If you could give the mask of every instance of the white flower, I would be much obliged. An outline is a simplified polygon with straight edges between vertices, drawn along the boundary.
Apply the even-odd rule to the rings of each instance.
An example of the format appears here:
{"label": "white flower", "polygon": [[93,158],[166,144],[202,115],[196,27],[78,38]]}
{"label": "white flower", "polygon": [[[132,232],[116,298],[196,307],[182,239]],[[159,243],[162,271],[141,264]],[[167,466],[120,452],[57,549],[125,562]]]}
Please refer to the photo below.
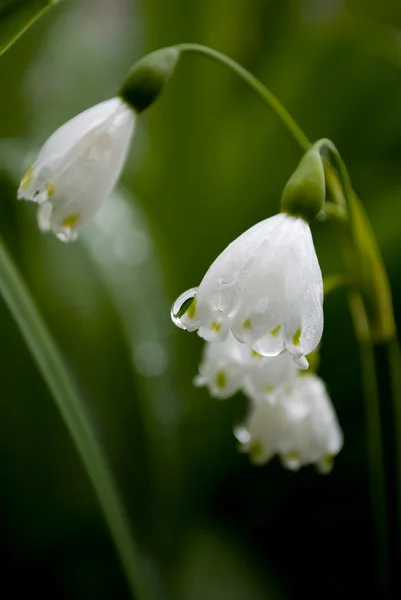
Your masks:
{"label": "white flower", "polygon": [[250,350],[245,345],[240,343],[230,335],[226,337],[223,341],[218,341],[206,343],[204,347],[202,362],[199,368],[199,374],[194,380],[195,385],[200,386],[207,386],[211,395],[218,398],[227,398],[238,392],[242,387],[244,375]]}
{"label": "white flower", "polygon": [[286,353],[271,358],[263,357],[245,344],[238,342],[229,331],[227,337],[221,341],[208,342],[205,344],[202,361],[199,370],[199,374],[194,381],[195,385],[202,386],[207,386],[212,396],[219,398],[227,398],[241,390],[257,403],[265,400],[274,402],[276,397],[275,393],[283,384],[296,376],[298,371],[290,355]]}
{"label": "white flower", "polygon": [[263,402],[276,403],[281,389],[298,376],[298,369],[290,354],[285,352],[275,357],[264,357],[252,350],[252,361],[248,363],[244,373],[242,389],[245,394],[256,404]]}
{"label": "white flower", "polygon": [[[308,364],[305,356],[317,348],[323,332],[323,283],[309,225],[301,218],[280,213],[255,225],[230,244],[211,265],[198,288],[185,293],[176,301],[172,309],[173,321],[182,328],[191,331],[198,330],[200,336],[207,340],[224,339],[230,329],[236,339],[251,346],[255,351],[264,356],[276,356],[286,350],[290,352],[300,368],[306,368]],[[195,296],[194,300],[184,312],[183,302]]]}
{"label": "white flower", "polygon": [[70,241],[76,237],[76,230],[87,224],[112,190],[121,172],[127,154],[135,123],[135,113],[122,99],[115,97],[94,106],[76,116],[54,132],[41,149],[35,161],[22,178],[18,192],[18,198],[33,201],[39,204],[37,216],[39,228],[43,231],[51,231],[64,241]]}
{"label": "white flower", "polygon": [[296,470],[302,466],[314,463],[320,472],[326,473],[331,470],[334,456],[340,451],[343,444],[343,436],[334,410],[322,380],[315,375],[308,374],[298,377],[286,388],[282,388],[276,403],[261,402],[253,409],[246,425],[247,437],[241,429],[240,441],[244,450],[249,452],[253,461],[257,464],[265,463],[277,454],[288,469]]}

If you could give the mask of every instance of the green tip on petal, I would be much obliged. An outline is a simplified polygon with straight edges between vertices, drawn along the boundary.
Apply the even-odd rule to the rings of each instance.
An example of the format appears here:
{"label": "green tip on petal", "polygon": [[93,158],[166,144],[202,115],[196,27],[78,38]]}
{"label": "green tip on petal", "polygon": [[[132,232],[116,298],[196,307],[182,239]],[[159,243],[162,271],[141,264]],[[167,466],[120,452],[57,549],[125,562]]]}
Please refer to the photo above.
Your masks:
{"label": "green tip on petal", "polygon": [[325,178],[323,164],[320,154],[317,150],[311,149],[304,155],[295,171],[287,183],[282,196],[281,207],[281,211],[294,216],[301,217],[309,222],[315,219],[322,209],[325,201]]}
{"label": "green tip on petal", "polygon": [[153,52],[140,59],[133,67],[127,76],[119,92],[119,96],[124,100],[137,112],[141,112],[150,106],[160,95],[174,70],[178,60],[180,51],[177,47],[167,47]]}
{"label": "green tip on petal", "polygon": [[262,460],[264,449],[262,443],[258,440],[254,440],[251,444],[248,451],[250,459],[253,464],[260,464],[261,458]]}
{"label": "green tip on petal", "polygon": [[307,355],[307,359],[309,363],[309,367],[305,370],[301,370],[299,373],[300,376],[308,375],[312,374],[316,374],[319,368],[320,364],[320,353],[318,349]]}
{"label": "green tip on petal", "polygon": [[316,469],[319,474],[327,474],[331,472],[333,468],[334,464],[334,456],[329,454],[328,454],[316,464]]}
{"label": "green tip on petal", "polygon": [[216,374],[216,386],[219,390],[223,390],[226,388],[227,382],[227,377],[225,371],[221,370]]}

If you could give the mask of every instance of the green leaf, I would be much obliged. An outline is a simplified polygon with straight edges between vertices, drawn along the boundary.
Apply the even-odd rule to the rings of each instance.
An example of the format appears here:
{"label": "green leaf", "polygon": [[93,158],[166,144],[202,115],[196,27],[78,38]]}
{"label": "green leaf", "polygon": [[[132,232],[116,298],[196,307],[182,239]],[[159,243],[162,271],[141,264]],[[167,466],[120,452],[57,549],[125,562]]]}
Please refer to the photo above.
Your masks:
{"label": "green leaf", "polygon": [[0,0],[0,55],[8,49],[36,19],[52,5],[57,3],[59,0]]}
{"label": "green leaf", "polygon": [[71,376],[63,356],[51,334],[19,272],[3,242],[0,239],[0,294],[13,316],[39,370],[51,393],[85,467],[97,496],[129,583],[133,596],[139,600],[147,600],[151,595],[144,575],[141,553],[130,533],[127,515],[103,450],[97,439],[92,423],[86,412],[84,403],[77,385]]}

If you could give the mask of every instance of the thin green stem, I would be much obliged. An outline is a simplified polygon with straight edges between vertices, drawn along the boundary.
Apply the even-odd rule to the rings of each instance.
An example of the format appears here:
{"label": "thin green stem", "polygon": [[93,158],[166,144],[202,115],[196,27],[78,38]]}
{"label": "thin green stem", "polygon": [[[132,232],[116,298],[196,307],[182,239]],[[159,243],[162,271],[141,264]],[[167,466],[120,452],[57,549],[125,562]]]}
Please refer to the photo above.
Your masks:
{"label": "thin green stem", "polygon": [[61,354],[17,269],[3,243],[0,241],[0,291],[22,334],[41,373],[49,388],[91,480],[126,574],[133,596],[139,600],[149,600],[151,595],[144,577],[139,550],[136,546],[131,536],[125,511],[119,496],[102,449],[95,436],[78,391],[65,365]]}
{"label": "thin green stem", "polygon": [[176,46],[181,52],[189,52],[201,54],[227,67],[237,75],[253,89],[270,108],[276,115],[292,136],[296,141],[302,150],[307,151],[310,145],[309,140],[293,118],[274,95],[253,75],[238,63],[225,55],[211,48],[202,45],[190,43],[184,43]]}
{"label": "thin green stem", "polygon": [[[392,495],[391,488],[386,483],[386,463],[384,454],[383,423],[380,392],[378,381],[378,371],[372,338],[372,324],[368,317],[365,301],[366,295],[362,274],[364,269],[364,255],[356,231],[356,224],[364,215],[362,208],[356,198],[346,166],[333,143],[329,140],[321,140],[314,146],[319,150],[328,150],[337,170],[341,186],[339,190],[333,187],[333,198],[342,207],[347,206],[348,221],[338,222],[341,246],[347,271],[351,282],[349,296],[351,313],[355,331],[360,347],[361,367],[365,408],[366,437],[367,441],[370,489],[375,534],[377,546],[376,555],[377,572],[383,594],[396,587],[390,562],[394,560],[397,551],[390,542],[390,504],[389,500]],[[330,188],[332,181],[330,177],[326,180]],[[338,198],[336,192],[340,194]]]}
{"label": "thin green stem", "polygon": [[377,572],[383,593],[388,593],[390,589],[390,563],[389,558],[390,541],[388,503],[386,483],[384,450],[380,404],[380,399],[375,358],[373,345],[368,336],[369,324],[361,295],[357,289],[351,289],[349,296],[351,314],[353,318],[355,330],[359,339],[362,380],[365,405],[365,428],[367,440],[370,489],[374,526],[377,546],[376,557]]}
{"label": "thin green stem", "polygon": [[386,490],[385,467],[380,408],[380,400],[373,347],[372,343],[363,341],[360,345],[361,366],[363,385],[364,389],[366,433],[368,444],[368,451],[371,474],[370,479],[370,491],[374,517],[376,524],[376,536],[379,550],[376,555],[378,575],[380,579],[382,589],[388,592],[390,588],[389,537],[388,504]]}

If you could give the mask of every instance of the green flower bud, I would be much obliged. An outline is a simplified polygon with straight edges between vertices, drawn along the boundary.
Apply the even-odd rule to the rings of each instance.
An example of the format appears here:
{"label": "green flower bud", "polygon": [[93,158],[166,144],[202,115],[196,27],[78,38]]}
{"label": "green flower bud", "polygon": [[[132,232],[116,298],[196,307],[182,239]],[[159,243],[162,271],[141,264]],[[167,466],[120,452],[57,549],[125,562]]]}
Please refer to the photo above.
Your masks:
{"label": "green flower bud", "polygon": [[119,96],[127,102],[137,112],[141,112],[151,105],[160,95],[174,70],[178,60],[180,52],[178,48],[174,47],[167,47],[153,52],[140,59],[133,67],[127,76],[119,92]]}
{"label": "green flower bud", "polygon": [[322,209],[325,199],[325,177],[322,159],[319,152],[312,148],[304,155],[295,171],[285,186],[282,197],[281,206],[281,211],[291,215],[301,217],[308,222],[312,221]]}

